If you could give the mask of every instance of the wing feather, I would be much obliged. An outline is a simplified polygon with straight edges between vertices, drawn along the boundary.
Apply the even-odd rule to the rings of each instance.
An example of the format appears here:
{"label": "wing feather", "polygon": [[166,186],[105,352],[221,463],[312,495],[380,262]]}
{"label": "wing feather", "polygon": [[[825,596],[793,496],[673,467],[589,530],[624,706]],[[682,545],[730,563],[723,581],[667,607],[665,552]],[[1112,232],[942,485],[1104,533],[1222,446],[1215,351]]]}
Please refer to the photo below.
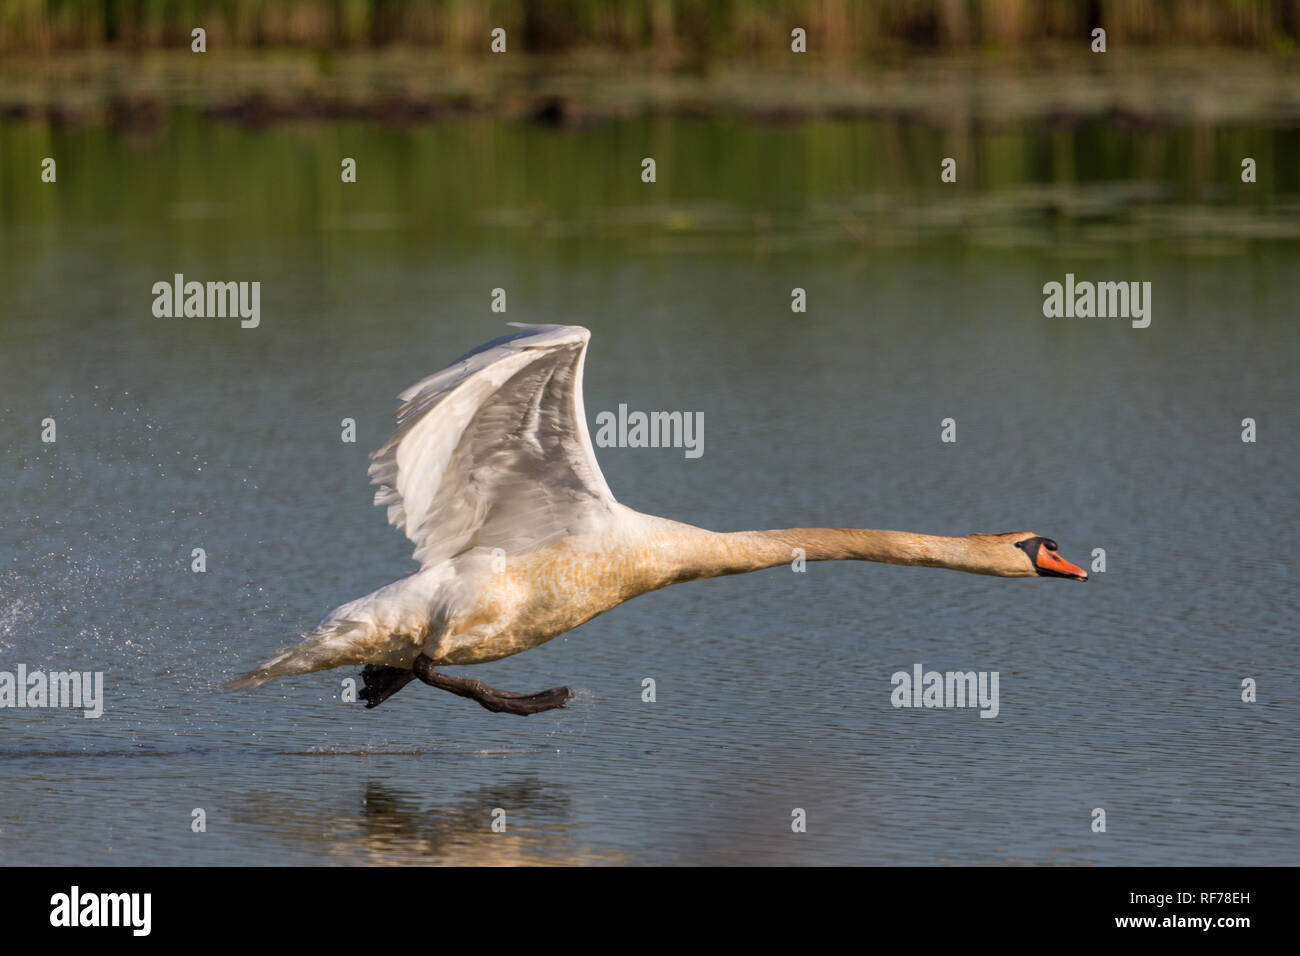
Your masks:
{"label": "wing feather", "polygon": [[586,425],[582,399],[582,371],[590,332],[578,326],[519,326],[524,330],[493,340],[402,392],[394,433],[372,457],[369,475],[376,486],[375,504],[387,507],[388,519],[416,545],[415,558],[425,566],[477,547],[500,547],[509,554],[528,553],[561,536],[594,529],[609,519],[614,499],[597,464]]}

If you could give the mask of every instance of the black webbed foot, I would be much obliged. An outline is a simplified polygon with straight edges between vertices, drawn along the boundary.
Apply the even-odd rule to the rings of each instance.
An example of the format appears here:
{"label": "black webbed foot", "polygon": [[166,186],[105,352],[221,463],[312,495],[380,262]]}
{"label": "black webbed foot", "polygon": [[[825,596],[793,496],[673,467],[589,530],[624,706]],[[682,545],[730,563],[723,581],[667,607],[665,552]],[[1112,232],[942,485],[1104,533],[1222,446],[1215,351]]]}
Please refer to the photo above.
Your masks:
{"label": "black webbed foot", "polygon": [[400,668],[366,665],[362,671],[363,686],[358,694],[368,710],[377,706],[415,679],[415,673],[411,670]]}

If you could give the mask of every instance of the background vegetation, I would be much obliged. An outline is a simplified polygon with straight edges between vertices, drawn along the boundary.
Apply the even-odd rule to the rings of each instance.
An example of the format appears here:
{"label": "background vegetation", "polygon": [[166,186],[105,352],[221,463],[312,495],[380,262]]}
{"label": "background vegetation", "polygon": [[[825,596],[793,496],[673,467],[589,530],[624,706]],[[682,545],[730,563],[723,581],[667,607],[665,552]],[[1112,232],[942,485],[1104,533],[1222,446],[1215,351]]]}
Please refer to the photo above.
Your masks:
{"label": "background vegetation", "polygon": [[806,28],[811,47],[829,54],[854,55],[892,46],[920,46],[951,50],[1008,48],[1031,42],[1078,39],[1103,23],[1110,41],[1131,44],[1244,46],[1289,52],[1300,29],[1300,0],[895,0],[463,0],[28,0],[0,0],[0,51],[168,47],[188,44],[191,29],[202,25],[214,45],[245,47],[291,46],[330,49],[415,45],[455,52],[481,50],[492,27],[505,27],[513,41],[529,52],[552,52],[578,46],[716,55],[786,50],[791,27]]}

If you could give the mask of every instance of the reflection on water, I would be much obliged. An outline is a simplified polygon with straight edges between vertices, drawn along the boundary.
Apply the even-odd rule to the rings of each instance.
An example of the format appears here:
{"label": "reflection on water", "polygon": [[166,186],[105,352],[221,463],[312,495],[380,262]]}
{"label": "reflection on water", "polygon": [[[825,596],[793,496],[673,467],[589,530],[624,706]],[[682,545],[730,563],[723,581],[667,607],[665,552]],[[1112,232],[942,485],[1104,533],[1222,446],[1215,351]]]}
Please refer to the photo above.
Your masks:
{"label": "reflection on water", "polygon": [[[104,671],[105,716],[13,709],[0,714],[0,863],[1263,863],[1296,856],[1297,589],[1284,545],[1298,528],[1295,449],[1298,143],[1288,127],[1126,129],[1105,123],[969,131],[971,161],[950,191],[936,181],[945,133],[892,120],[775,126],[655,117],[568,131],[475,119],[403,130],[340,122],[250,130],[182,114],[144,138],[91,127],[0,126],[0,486],[0,665]],[[539,649],[482,670],[497,687],[571,685],[578,695],[566,711],[513,720],[417,685],[369,713],[339,702],[339,672],[294,679],[236,696],[217,688],[340,604],[407,573],[409,547],[370,505],[366,453],[384,439],[400,389],[501,330],[488,297],[507,288],[510,320],[584,323],[594,331],[586,385],[588,415],[619,406],[703,412],[710,432],[705,456],[612,447],[598,454],[612,489],[630,506],[719,529],[816,524],[909,528],[945,533],[1033,528],[1080,561],[1104,547],[1109,569],[1089,584],[1000,581],[928,570],[843,564],[694,583],[636,600]],[[892,709],[889,674],[915,665],[1001,672],[1001,714]],[[1153,283],[1153,324],[1043,318],[1041,287],[1065,275]],[[151,287],[174,275],[262,281],[262,321],[153,318]],[[40,190],[29,173],[51,149],[64,156],[57,189]],[[1271,157],[1256,187],[1238,188],[1242,152]],[[360,155],[356,186],[338,184],[338,156]],[[640,184],[639,159],[659,155],[660,182]],[[937,441],[946,416],[960,422],[955,446]],[[809,313],[790,313],[791,288],[807,289]],[[1239,702],[1244,677],[1259,679],[1259,702]],[[342,418],[357,420],[358,444],[338,441]],[[39,443],[43,418],[58,420],[58,443]],[[1097,806],[1108,809],[1110,833],[1088,830]],[[1238,440],[1246,416],[1258,421],[1258,443]],[[194,547],[207,551],[207,573],[189,572]],[[656,678],[657,702],[640,700],[644,677]],[[807,811],[808,832],[791,833],[793,810]],[[490,830],[495,807],[507,811],[507,833]],[[206,810],[207,832],[190,830],[193,809]]]}
{"label": "reflection on water", "polygon": [[[525,779],[506,786],[485,788],[451,806],[429,806],[415,795],[387,788],[381,781],[368,781],[364,795],[359,840],[335,842],[330,849],[351,861],[432,863],[456,865],[486,865],[581,864],[601,861],[603,857],[575,845],[571,824],[530,823],[531,818],[572,820],[572,805],[563,792],[543,786],[534,779]],[[503,828],[497,833],[487,823],[498,822]],[[618,855],[604,855],[603,860],[616,863]],[[500,838],[509,832],[513,839]]]}
{"label": "reflection on water", "polygon": [[350,788],[348,803],[323,810],[310,798],[273,791],[251,793],[230,810],[234,824],[272,831],[276,843],[285,843],[284,853],[298,855],[326,851],[331,862],[440,865],[573,865],[619,861],[618,853],[596,853],[576,840],[572,805],[563,788],[543,786],[535,777],[524,775],[462,794],[449,801],[395,787],[380,779],[367,779],[359,792]]}

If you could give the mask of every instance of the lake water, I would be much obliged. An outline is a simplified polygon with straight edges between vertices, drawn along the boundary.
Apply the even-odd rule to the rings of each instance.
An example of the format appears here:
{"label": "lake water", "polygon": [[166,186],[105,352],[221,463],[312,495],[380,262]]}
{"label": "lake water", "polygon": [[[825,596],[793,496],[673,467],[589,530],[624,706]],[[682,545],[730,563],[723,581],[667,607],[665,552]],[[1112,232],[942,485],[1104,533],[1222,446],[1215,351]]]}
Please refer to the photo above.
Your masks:
{"label": "lake water", "polygon": [[[152,134],[10,122],[0,137],[0,668],[103,671],[106,701],[99,720],[66,710],[0,709],[0,863],[1258,864],[1300,859],[1296,408],[1300,406],[1300,138],[1293,129],[1081,126],[977,130],[955,144],[946,130],[879,121],[777,125],[680,118],[617,120],[574,131],[477,118],[406,128],[343,122],[246,128],[180,112]],[[329,610],[411,571],[410,546],[370,504],[366,457],[388,434],[397,391],[503,331],[504,320],[589,326],[586,411],[672,409],[704,413],[704,456],[673,449],[600,449],[598,459],[617,498],[635,508],[720,530],[812,524],[959,533],[1034,529],[1085,567],[1104,548],[1107,568],[1086,585],[841,562],[693,583],[639,598],[530,653],[462,672],[518,692],[568,683],[578,695],[567,709],[519,720],[415,683],[373,712],[338,701],[344,670],[295,678],[233,696],[219,686],[312,626]],[[151,286],[173,277],[261,281],[261,323],[153,317]],[[926,669],[998,671],[1001,711],[894,709],[890,676],[920,662]],[[1066,277],[1152,283],[1152,321],[1044,318],[1042,285]],[[959,183],[940,185],[937,158],[957,153]],[[1260,183],[1240,184],[1240,156],[1261,158]],[[58,157],[58,184],[38,182],[45,155]],[[342,156],[358,159],[358,183],[339,183]],[[640,182],[642,157],[658,157],[658,183]],[[808,313],[791,313],[792,288],[807,290]],[[341,419],[356,419],[357,443],[339,441]],[[507,289],[508,314],[488,308],[496,287]],[[190,572],[192,548],[206,550],[207,573]],[[1107,833],[1091,832],[1093,808],[1106,809]],[[41,443],[44,418],[56,419],[57,443]],[[791,832],[793,809],[807,811],[807,833]],[[940,442],[941,420],[952,417],[958,441]],[[1255,419],[1259,440],[1242,442],[1242,419]],[[1245,678],[1258,681],[1258,701],[1240,700]],[[493,809],[506,810],[507,833],[491,830]]]}

